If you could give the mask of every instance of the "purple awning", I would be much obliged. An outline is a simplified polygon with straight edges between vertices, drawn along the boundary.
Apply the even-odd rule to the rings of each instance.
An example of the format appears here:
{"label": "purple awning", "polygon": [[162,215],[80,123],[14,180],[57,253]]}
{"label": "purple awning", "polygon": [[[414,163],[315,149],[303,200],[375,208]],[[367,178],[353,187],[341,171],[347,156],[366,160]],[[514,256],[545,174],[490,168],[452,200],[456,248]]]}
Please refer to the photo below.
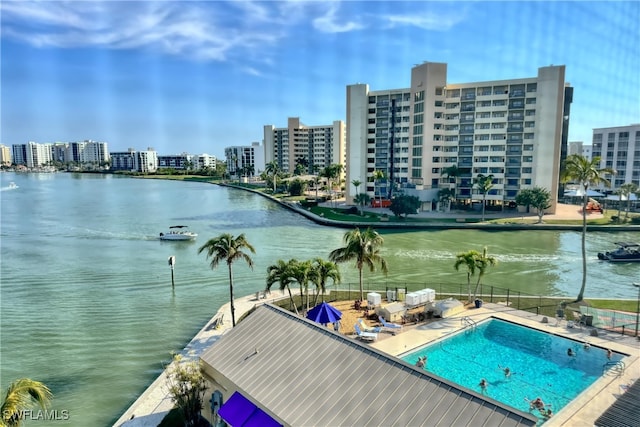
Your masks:
{"label": "purple awning", "polygon": [[234,394],[223,404],[218,412],[219,416],[232,427],[272,427],[283,426],[238,392],[234,392]]}

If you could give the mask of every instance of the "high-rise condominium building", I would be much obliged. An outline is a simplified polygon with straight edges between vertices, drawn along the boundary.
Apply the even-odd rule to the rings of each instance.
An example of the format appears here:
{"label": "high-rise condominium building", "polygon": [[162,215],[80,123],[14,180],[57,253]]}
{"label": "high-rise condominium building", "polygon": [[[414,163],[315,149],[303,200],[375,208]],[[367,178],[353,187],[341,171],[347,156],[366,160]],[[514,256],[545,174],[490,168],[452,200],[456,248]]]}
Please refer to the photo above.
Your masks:
{"label": "high-rise condominium building", "polygon": [[[411,69],[411,88],[372,91],[367,84],[347,85],[347,200],[352,201],[357,189],[350,183],[354,180],[366,182],[366,191],[372,197],[390,198],[398,189],[420,198],[423,210],[437,209],[440,190],[449,189],[458,201],[465,203],[482,200],[482,196],[474,184],[474,179],[480,175],[493,175],[493,187],[486,196],[488,203],[502,205],[511,203],[521,189],[537,186],[550,190],[553,201],[550,211],[554,212],[559,190],[559,166],[567,151],[567,135],[572,88],[565,82],[565,66],[539,67],[537,77],[456,84],[447,82],[447,64],[426,62]],[[377,171],[382,171],[384,178],[373,179]]]}
{"label": "high-rise condominium building", "polygon": [[626,126],[593,129],[592,152],[592,158],[601,157],[600,167],[614,169],[616,172],[615,176],[610,177],[612,191],[619,188],[622,185],[630,182],[640,186],[640,124],[634,124]]}
{"label": "high-rise condominium building", "polygon": [[225,156],[227,168],[227,172],[232,176],[243,176],[248,177],[260,174],[265,169],[264,150],[259,142],[254,142],[249,146],[233,146],[225,148]]}
{"label": "high-rise condominium building", "polygon": [[275,160],[280,170],[290,173],[294,172],[299,163],[304,169],[303,173],[313,173],[333,164],[344,164],[345,158],[345,125],[343,121],[335,121],[330,125],[307,126],[300,122],[300,118],[289,118],[287,128],[276,128],[272,125],[264,125],[264,138],[265,160],[267,164]]}
{"label": "high-rise condominium building", "polygon": [[9,166],[12,164],[11,150],[10,147],[6,146],[7,145],[0,144],[0,165]]}

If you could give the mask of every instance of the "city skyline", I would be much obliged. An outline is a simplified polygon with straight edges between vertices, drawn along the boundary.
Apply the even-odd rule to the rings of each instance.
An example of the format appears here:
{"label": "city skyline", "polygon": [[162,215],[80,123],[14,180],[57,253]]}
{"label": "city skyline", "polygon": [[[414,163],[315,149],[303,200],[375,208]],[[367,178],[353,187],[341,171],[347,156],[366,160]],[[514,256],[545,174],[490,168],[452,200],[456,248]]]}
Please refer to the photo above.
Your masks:
{"label": "city skyline", "polygon": [[296,2],[150,2],[92,1],[58,2],[5,1],[1,2],[1,144],[12,144],[79,141],[89,139],[108,143],[109,151],[142,150],[152,146],[159,154],[206,153],[222,158],[226,147],[263,141],[263,125],[286,126],[288,117],[297,117],[309,127],[345,119],[347,85],[367,82],[373,91],[409,87],[412,67],[425,61],[448,63],[449,83],[484,81],[529,77],[545,65],[566,65],[567,81],[575,88],[568,140],[591,143],[593,129],[629,125],[640,121],[640,34],[637,30],[640,3],[634,2]]}

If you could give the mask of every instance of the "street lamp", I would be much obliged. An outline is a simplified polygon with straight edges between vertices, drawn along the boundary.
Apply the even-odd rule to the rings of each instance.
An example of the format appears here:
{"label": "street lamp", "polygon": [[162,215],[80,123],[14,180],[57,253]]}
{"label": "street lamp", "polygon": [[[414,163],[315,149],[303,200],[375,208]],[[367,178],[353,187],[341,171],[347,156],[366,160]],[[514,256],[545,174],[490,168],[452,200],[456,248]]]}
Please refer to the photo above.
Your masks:
{"label": "street lamp", "polygon": [[632,285],[638,288],[638,302],[637,307],[636,316],[635,335],[637,339],[638,337],[638,330],[640,319],[640,283],[632,283]]}

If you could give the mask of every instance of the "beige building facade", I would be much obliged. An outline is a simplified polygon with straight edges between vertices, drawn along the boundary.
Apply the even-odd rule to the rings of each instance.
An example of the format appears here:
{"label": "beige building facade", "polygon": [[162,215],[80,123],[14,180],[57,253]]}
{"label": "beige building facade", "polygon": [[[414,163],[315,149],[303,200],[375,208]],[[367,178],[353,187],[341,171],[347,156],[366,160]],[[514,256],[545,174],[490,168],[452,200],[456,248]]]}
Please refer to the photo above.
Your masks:
{"label": "beige building facade", "polygon": [[[565,66],[539,67],[537,77],[455,84],[447,82],[447,63],[426,62],[411,69],[411,88],[373,91],[365,84],[347,85],[347,183],[358,180],[366,183],[366,191],[372,197],[390,198],[398,191],[418,196],[422,202],[422,210],[437,209],[440,189],[455,190],[455,198],[464,204],[482,201],[482,195],[473,182],[478,175],[493,175],[493,187],[486,197],[488,204],[503,205],[512,204],[519,190],[538,186],[550,190],[554,201],[550,212],[554,212],[559,185],[559,167],[567,146],[562,149],[569,117],[566,97]],[[354,185],[347,185],[347,200],[352,201],[356,191]],[[457,176],[448,179],[447,172],[457,168]],[[375,171],[382,171],[385,178],[374,180]]]}

